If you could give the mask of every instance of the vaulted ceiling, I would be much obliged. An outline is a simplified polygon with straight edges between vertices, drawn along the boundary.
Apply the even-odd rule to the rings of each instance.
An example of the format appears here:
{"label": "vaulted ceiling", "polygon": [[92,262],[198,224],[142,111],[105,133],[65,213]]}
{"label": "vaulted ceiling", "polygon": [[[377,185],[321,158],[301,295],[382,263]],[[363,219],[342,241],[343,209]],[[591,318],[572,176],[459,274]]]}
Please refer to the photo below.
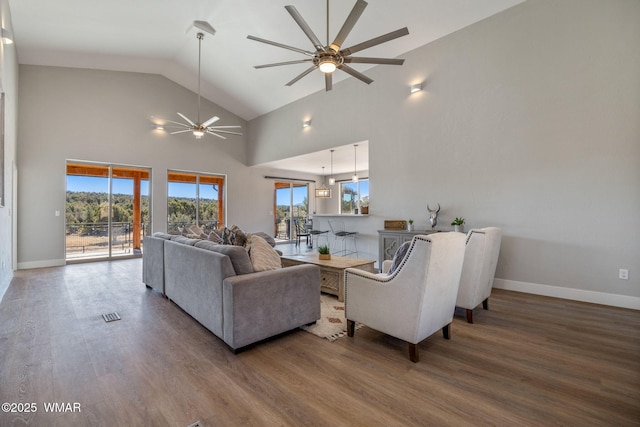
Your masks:
{"label": "vaulted ceiling", "polygon": [[[197,92],[198,43],[193,20],[206,21],[216,29],[216,35],[205,35],[202,45],[202,96],[247,120],[255,118],[317,91],[324,90],[324,79],[320,71],[314,71],[289,88],[284,85],[307,68],[308,63],[255,70],[254,65],[293,60],[305,58],[302,54],[246,39],[248,34],[306,50],[314,50],[309,40],[283,6],[293,4],[321,41],[326,41],[326,0],[120,0],[98,1],[76,0],[9,0],[19,63],[154,73],[163,75],[185,87]],[[393,58],[524,1],[522,0],[368,0],[368,6],[344,43],[347,47],[406,26],[411,34],[361,52],[361,56]],[[332,0],[330,4],[329,24],[330,40],[334,39],[356,0]],[[334,78],[334,84],[345,78],[353,78],[338,70]],[[353,68],[364,73],[371,65],[354,63]]]}

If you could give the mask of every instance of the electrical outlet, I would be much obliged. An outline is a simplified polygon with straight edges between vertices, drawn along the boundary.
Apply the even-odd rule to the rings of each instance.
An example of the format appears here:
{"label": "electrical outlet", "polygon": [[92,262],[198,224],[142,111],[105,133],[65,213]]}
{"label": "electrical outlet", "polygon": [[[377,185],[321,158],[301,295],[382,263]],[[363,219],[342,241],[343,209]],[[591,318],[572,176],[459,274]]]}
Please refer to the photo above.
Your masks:
{"label": "electrical outlet", "polygon": [[628,280],[629,276],[629,272],[628,269],[619,269],[619,279],[622,280]]}

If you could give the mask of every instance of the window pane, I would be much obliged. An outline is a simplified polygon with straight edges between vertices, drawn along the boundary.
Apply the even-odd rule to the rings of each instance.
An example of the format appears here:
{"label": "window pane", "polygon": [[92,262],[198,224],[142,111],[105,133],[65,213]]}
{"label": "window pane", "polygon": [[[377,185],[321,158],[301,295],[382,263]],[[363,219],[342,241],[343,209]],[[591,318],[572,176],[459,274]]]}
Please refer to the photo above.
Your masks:
{"label": "window pane", "polygon": [[183,234],[190,225],[198,225],[206,232],[224,226],[224,176],[170,171],[168,175],[168,218],[167,231],[172,234]]}
{"label": "window pane", "polygon": [[341,198],[340,209],[340,213],[345,214],[354,214],[359,202],[361,206],[365,201],[368,206],[369,196],[369,182],[366,180],[360,180],[356,183],[352,182],[346,182],[340,183],[340,192]]}
{"label": "window pane", "polygon": [[171,234],[181,234],[184,229],[196,223],[196,185],[191,183],[181,182],[168,182],[168,207],[167,211],[168,217],[167,232]]}
{"label": "window pane", "polygon": [[350,182],[341,183],[341,213],[346,214],[353,214],[357,206],[357,200],[358,196],[357,191],[357,183]]}
{"label": "window pane", "polygon": [[203,184],[201,179],[199,191],[199,224],[205,231],[209,232],[218,228],[219,196],[219,184]]}

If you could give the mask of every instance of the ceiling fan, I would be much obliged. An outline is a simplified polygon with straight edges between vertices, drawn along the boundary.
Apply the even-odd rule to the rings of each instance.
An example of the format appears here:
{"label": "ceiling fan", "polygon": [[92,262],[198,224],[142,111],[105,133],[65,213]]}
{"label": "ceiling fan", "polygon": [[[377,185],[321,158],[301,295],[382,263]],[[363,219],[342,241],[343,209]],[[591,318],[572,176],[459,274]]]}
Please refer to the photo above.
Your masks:
{"label": "ceiling fan", "polygon": [[[199,56],[198,57],[198,106],[197,119],[195,122],[191,120],[185,115],[179,112],[177,114],[188,123],[187,124],[168,120],[165,122],[180,126],[182,129],[169,133],[176,134],[188,132],[192,132],[196,139],[199,139],[206,133],[210,134],[223,139],[227,138],[221,134],[243,135],[242,133],[230,131],[227,129],[238,129],[242,126],[211,126],[221,118],[214,116],[204,122],[200,122],[200,107],[201,101],[200,88],[201,48],[201,44],[205,34],[202,32],[197,32]],[[203,21],[194,21],[194,26],[215,35],[215,30],[207,23]]]}
{"label": "ceiling fan", "polygon": [[310,51],[249,35],[248,39],[301,53],[311,58],[255,66],[256,69],[311,62],[312,66],[287,83],[286,86],[290,86],[317,68],[325,74],[325,87],[327,92],[332,89],[332,74],[335,70],[339,69],[368,84],[374,81],[346,64],[359,63],[394,65],[402,65],[405,61],[401,59],[363,57],[351,57],[355,53],[409,34],[406,27],[374,38],[342,50],[342,45],[368,4],[365,0],[357,0],[354,6],[337,35],[333,43],[329,43],[329,0],[327,0],[327,44],[323,45],[299,13],[295,7],[291,5],[285,6],[286,9],[312,43],[316,51]]}

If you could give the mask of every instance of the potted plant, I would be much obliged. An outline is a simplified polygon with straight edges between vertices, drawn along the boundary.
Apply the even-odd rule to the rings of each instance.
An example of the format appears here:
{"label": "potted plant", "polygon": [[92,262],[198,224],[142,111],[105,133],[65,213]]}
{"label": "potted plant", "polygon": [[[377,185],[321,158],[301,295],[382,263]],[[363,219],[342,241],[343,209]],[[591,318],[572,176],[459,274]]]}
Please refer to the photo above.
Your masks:
{"label": "potted plant", "polygon": [[329,251],[329,246],[325,245],[318,247],[319,257],[320,260],[330,260],[331,258],[330,249]]}
{"label": "potted plant", "polygon": [[464,218],[460,217],[456,217],[452,222],[451,225],[454,226],[454,231],[457,232],[464,232],[464,225],[465,221]]}
{"label": "potted plant", "polygon": [[414,231],[414,223],[413,219],[409,219],[408,222],[407,230],[410,231]]}

